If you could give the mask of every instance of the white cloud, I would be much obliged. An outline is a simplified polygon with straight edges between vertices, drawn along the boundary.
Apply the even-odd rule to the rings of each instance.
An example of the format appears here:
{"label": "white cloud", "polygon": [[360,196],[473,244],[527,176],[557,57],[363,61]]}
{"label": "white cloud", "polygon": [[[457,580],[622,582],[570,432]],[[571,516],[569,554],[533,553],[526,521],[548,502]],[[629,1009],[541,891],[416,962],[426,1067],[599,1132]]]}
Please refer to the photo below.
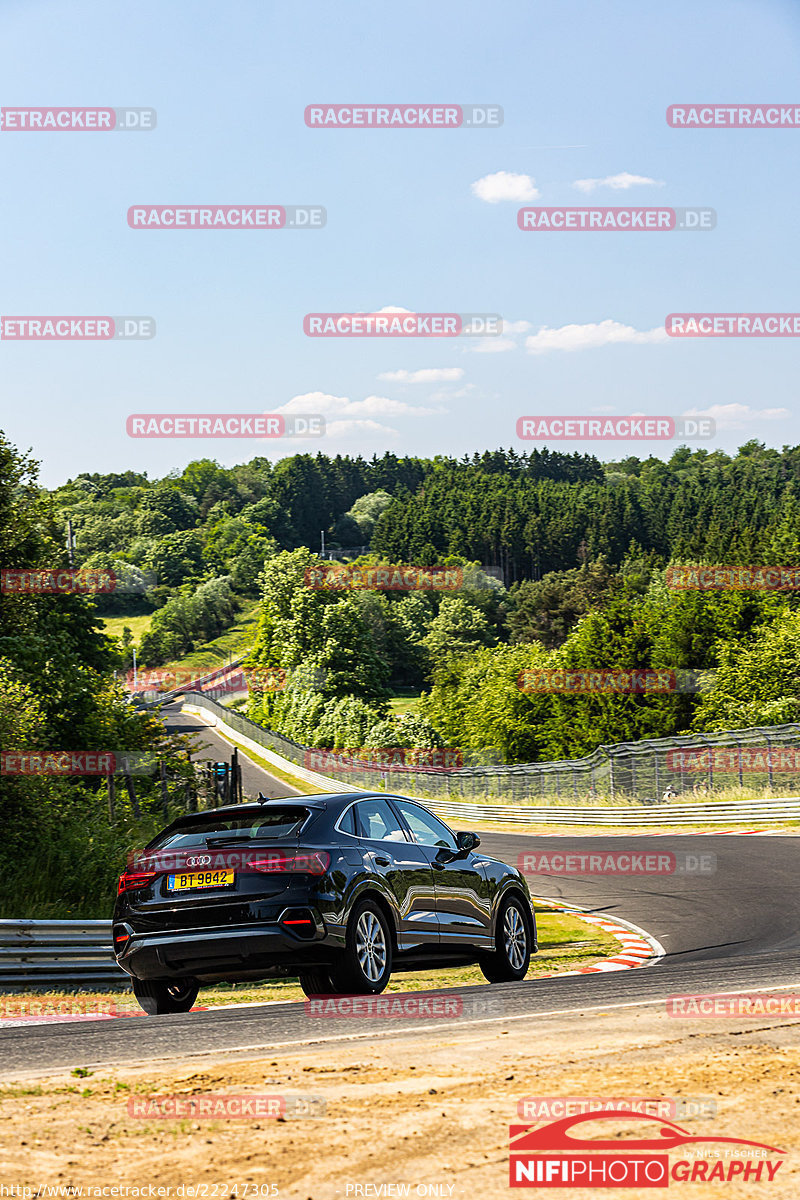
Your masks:
{"label": "white cloud", "polygon": [[591,178],[574,181],[573,186],[579,190],[589,193],[600,187],[606,187],[616,190],[626,190],[634,186],[652,186],[659,187],[664,186],[664,181],[659,181],[649,177],[635,175],[625,172],[602,178]]}
{"label": "white cloud", "polygon": [[496,203],[504,201],[529,202],[538,199],[540,195],[533,178],[528,175],[500,171],[481,178],[471,184],[471,191],[479,199],[489,203]]}
{"label": "white cloud", "polygon": [[430,415],[438,410],[409,404],[399,400],[373,395],[360,400],[315,391],[293,397],[283,406],[272,410],[275,414],[288,413],[304,413],[323,414],[326,418],[341,417],[362,417],[412,415],[419,416]]}
{"label": "white cloud", "polygon": [[664,328],[660,327],[647,331],[639,331],[634,328],[609,319],[599,323],[579,325],[573,324],[554,329],[543,327],[535,334],[526,338],[526,347],[529,353],[540,354],[555,350],[576,351],[617,343],[644,344],[665,342],[669,339]]}
{"label": "white cloud", "polygon": [[427,383],[457,381],[465,375],[464,368],[450,367],[448,368],[428,368],[411,371],[401,369],[394,371],[381,373],[378,378],[385,381],[415,383]]}
{"label": "white cloud", "polygon": [[476,353],[499,353],[506,352],[517,349],[517,345],[513,340],[503,337],[487,337],[476,341],[475,345],[471,347],[472,351]]}
{"label": "white cloud", "polygon": [[336,420],[326,424],[326,436],[331,437],[345,437],[352,434],[356,434],[362,437],[367,434],[373,433],[382,437],[389,435],[398,436],[399,431],[389,426],[370,420]]}
{"label": "white cloud", "polygon": [[429,399],[433,401],[450,401],[467,396],[471,392],[475,390],[475,384],[467,384],[462,387],[455,390],[447,391],[436,391],[430,394]]}
{"label": "white cloud", "polygon": [[532,327],[531,323],[525,320],[515,321],[509,321],[503,320],[503,326],[502,330],[503,334],[516,334],[528,332]]}
{"label": "white cloud", "polygon": [[714,419],[718,429],[744,429],[749,422],[758,421],[781,420],[791,416],[791,411],[785,408],[770,408],[758,410],[746,405],[737,403],[723,405],[717,404],[704,409],[695,408],[687,410],[683,415],[708,417]]}
{"label": "white cloud", "polygon": [[398,306],[393,306],[385,306],[380,309],[376,310],[379,313],[411,313],[415,310],[410,310],[406,308]]}

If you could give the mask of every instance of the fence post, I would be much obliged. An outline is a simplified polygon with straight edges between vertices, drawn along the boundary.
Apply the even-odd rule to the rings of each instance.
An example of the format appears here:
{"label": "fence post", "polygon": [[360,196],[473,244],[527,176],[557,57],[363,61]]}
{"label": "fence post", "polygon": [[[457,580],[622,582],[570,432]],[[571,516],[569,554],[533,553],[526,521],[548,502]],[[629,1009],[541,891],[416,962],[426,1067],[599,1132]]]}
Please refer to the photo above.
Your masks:
{"label": "fence post", "polygon": [[159,768],[161,792],[162,802],[163,816],[165,824],[169,822],[168,803],[168,791],[165,766],[163,760],[159,760]]}
{"label": "fence post", "polygon": [[141,813],[137,796],[135,790],[133,779],[130,773],[126,770],[123,776],[131,803],[133,814],[136,819],[140,818]]}
{"label": "fence post", "polygon": [[235,803],[240,803],[239,788],[239,781],[240,769],[238,757],[238,749],[234,748],[232,753],[230,766],[231,772],[231,784],[228,799]]}
{"label": "fence post", "polygon": [[659,775],[658,752],[657,746],[652,752],[654,757],[655,777],[655,784],[656,798],[660,795],[661,788]]}

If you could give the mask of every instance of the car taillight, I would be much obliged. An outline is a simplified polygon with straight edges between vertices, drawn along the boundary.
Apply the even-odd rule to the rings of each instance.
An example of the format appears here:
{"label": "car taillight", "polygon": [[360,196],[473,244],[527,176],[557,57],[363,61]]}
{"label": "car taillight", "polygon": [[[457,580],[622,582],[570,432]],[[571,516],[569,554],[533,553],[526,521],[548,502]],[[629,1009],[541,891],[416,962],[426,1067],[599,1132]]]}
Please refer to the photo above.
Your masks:
{"label": "car taillight", "polygon": [[303,873],[319,876],[324,875],[330,864],[330,853],[323,851],[308,851],[291,853],[273,852],[248,862],[248,868],[264,873]]}
{"label": "car taillight", "polygon": [[146,872],[138,872],[126,871],[119,877],[118,888],[118,896],[126,892],[140,889],[150,884],[156,877],[156,871]]}

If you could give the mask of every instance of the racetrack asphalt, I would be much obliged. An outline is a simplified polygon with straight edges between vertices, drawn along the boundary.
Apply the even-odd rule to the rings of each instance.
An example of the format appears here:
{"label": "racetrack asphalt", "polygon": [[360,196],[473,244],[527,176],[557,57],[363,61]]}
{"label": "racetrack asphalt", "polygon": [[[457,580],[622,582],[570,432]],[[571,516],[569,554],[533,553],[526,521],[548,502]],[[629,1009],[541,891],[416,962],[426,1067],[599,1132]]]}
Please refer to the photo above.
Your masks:
{"label": "racetrack asphalt", "polygon": [[[532,979],[521,983],[479,986],[467,989],[478,1008],[475,1016],[439,1017],[432,1023],[439,1035],[450,1020],[459,1027],[490,1022],[502,1030],[535,1014],[580,1013],[659,1003],[674,995],[800,989],[800,874],[797,869],[800,842],[796,837],[688,836],[636,837],[544,837],[521,833],[481,833],[481,850],[515,864],[524,852],[550,856],[549,870],[527,876],[533,894],[582,906],[598,913],[635,923],[662,943],[667,955],[654,967],[598,974]],[[178,1015],[35,1025],[0,1029],[0,1061],[4,1078],[53,1072],[67,1068],[188,1059],[203,1055],[253,1057],[338,1041],[420,1034],[425,1021],[382,1018],[377,1029],[375,1019],[321,1019],[307,1015],[302,1002],[202,1010]],[[606,854],[672,855],[687,870],[655,875],[562,874],[565,864],[552,857],[591,854],[606,860]],[[232,748],[216,732],[172,705],[165,715],[169,727],[200,732],[205,748],[199,758],[228,759]],[[290,795],[294,790],[246,759],[240,750],[245,794]],[[488,1017],[480,1015],[480,1002],[492,999]],[[447,970],[442,972],[442,986],[447,987]]]}

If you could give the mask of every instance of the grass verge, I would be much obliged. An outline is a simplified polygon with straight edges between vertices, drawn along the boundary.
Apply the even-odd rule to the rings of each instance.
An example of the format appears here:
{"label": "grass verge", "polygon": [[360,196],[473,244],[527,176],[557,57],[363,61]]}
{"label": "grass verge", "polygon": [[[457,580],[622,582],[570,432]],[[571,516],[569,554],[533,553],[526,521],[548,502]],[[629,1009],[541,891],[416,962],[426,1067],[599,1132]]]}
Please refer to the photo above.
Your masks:
{"label": "grass verge", "polygon": [[143,615],[133,616],[121,616],[107,617],[102,619],[105,633],[114,638],[121,638],[125,627],[130,628],[133,639],[133,644],[138,648],[143,634],[149,630],[153,613]]}
{"label": "grass verge", "polygon": [[[540,951],[533,957],[527,978],[532,979],[543,975],[576,970],[617,953],[621,949],[618,941],[598,927],[584,922],[580,917],[555,911],[537,902],[535,907]],[[117,1001],[108,992],[84,991],[78,993],[48,991],[37,993],[20,993],[0,995],[0,1017],[28,1012],[71,1011],[96,1011],[115,1003],[125,1010],[133,1006],[137,1012],[139,1007],[127,992]],[[202,988],[198,996],[197,1005],[212,1007],[246,1003],[292,1002],[303,999],[304,995],[296,978],[287,977],[262,983],[222,984]],[[387,989],[387,994],[436,989],[456,988],[487,983],[477,965],[403,972],[393,976]]]}
{"label": "grass verge", "polygon": [[161,665],[156,669],[160,672],[176,673],[182,680],[189,676],[201,676],[222,667],[231,659],[237,658],[248,653],[254,644],[259,611],[259,602],[254,602],[241,611],[235,623],[228,628],[223,634],[209,642],[200,646],[180,659]]}

